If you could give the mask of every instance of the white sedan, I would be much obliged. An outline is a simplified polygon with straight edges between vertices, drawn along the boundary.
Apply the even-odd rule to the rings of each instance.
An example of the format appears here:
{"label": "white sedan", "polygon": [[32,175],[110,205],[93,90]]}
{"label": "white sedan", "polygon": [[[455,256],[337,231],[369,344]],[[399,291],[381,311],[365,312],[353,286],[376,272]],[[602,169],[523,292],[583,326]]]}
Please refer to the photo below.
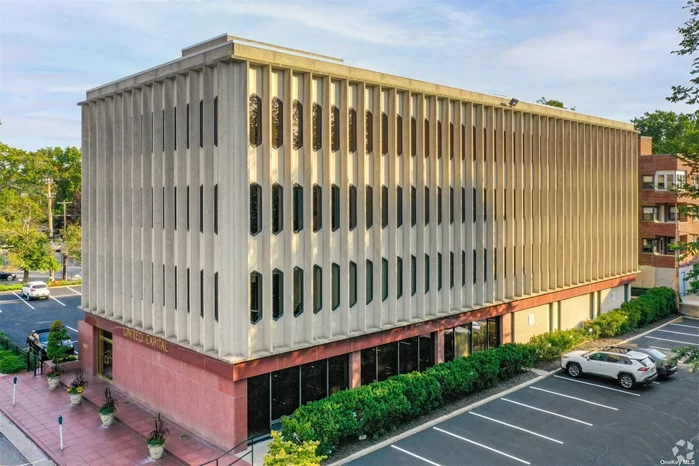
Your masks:
{"label": "white sedan", "polygon": [[50,290],[46,283],[36,281],[38,282],[30,282],[24,283],[22,289],[21,293],[23,298],[27,300],[34,299],[38,299],[42,298],[49,299],[50,295]]}
{"label": "white sedan", "polygon": [[614,379],[618,381],[623,388],[630,389],[637,384],[649,384],[658,377],[655,365],[646,354],[634,351],[615,348],[594,351],[573,351],[563,355],[561,359],[561,366],[572,377],[578,377],[585,373]]}

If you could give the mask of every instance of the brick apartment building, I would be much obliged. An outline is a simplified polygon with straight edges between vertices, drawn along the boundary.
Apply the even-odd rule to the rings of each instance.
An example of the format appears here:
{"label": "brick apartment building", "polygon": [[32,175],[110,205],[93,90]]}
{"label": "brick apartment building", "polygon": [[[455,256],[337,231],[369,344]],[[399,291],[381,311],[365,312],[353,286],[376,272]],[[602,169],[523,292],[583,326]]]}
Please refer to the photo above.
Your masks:
{"label": "brick apartment building", "polygon": [[697,202],[691,199],[672,192],[671,188],[678,183],[686,182],[689,169],[681,160],[670,154],[652,154],[652,138],[641,136],[639,144],[639,227],[639,273],[634,284],[638,288],[648,288],[656,286],[668,286],[679,290],[681,296],[685,294],[686,284],[683,279],[693,263],[699,259],[695,256],[687,258],[678,263],[676,259],[676,253],[669,248],[676,238],[682,241],[687,241],[699,234],[699,221],[689,218],[679,211],[681,206]]}

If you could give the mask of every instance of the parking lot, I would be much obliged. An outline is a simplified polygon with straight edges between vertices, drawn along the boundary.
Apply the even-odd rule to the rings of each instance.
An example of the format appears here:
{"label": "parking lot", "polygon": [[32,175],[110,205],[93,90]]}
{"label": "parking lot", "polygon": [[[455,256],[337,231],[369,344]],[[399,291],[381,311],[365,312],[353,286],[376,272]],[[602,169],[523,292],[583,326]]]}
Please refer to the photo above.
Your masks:
{"label": "parking lot", "polygon": [[[660,464],[661,460],[673,461],[677,458],[672,449],[677,446],[677,456],[689,451],[684,441],[690,441],[699,448],[699,373],[689,374],[688,366],[681,364],[678,373],[666,380],[661,380],[646,387],[624,390],[615,381],[590,377],[572,379],[563,371],[426,429],[353,461],[353,465],[486,465],[612,464],[619,465]],[[631,342],[660,348],[665,351],[690,344],[699,345],[699,320],[684,318]]]}
{"label": "parking lot", "polygon": [[35,300],[27,301],[21,298],[21,292],[0,292],[0,331],[4,332],[8,337],[21,347],[25,347],[27,335],[33,330],[37,329],[48,328],[54,320],[60,320],[67,328],[72,340],[77,341],[77,322],[84,319],[84,312],[78,309],[80,302],[81,286],[51,288],[51,298],[47,300]]}

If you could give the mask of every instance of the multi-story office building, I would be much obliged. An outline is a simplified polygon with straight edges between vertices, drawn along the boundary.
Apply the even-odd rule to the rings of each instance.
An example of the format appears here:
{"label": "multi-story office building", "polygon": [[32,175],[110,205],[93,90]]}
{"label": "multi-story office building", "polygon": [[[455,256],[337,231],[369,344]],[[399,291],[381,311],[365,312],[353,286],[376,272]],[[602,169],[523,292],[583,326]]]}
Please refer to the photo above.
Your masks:
{"label": "multi-story office building", "polygon": [[684,277],[699,258],[690,256],[678,261],[678,252],[671,249],[670,245],[678,240],[683,242],[690,241],[699,234],[699,222],[683,214],[681,206],[696,203],[696,200],[678,194],[671,189],[677,184],[697,181],[687,179],[690,169],[676,155],[666,154],[652,154],[652,138],[641,136],[639,147],[639,199],[640,203],[639,222],[639,271],[634,287],[649,288],[657,286],[667,286],[677,290],[683,296],[687,287]]}
{"label": "multi-story office building", "polygon": [[638,269],[637,233],[637,135],[629,124],[349,67],[328,57],[251,45],[225,35],[185,49],[179,59],[89,91],[82,105],[83,136],[84,322],[80,323],[81,356],[85,369],[110,380],[128,394],[227,447],[250,434],[265,434],[274,422],[300,405],[340,390],[414,370],[510,341],[525,341],[537,333],[572,326],[622,304]]}

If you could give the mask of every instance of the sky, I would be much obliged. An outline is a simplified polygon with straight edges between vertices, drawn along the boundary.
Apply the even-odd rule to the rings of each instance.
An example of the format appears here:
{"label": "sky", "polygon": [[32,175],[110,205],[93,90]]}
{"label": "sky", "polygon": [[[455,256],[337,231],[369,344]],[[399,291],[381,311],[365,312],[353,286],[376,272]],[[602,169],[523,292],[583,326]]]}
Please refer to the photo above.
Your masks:
{"label": "sky", "polygon": [[543,96],[558,99],[584,113],[625,121],[653,110],[693,111],[697,109],[665,101],[672,85],[687,83],[691,59],[672,54],[681,38],[676,29],[688,19],[683,0],[558,0],[418,0],[329,0],[312,2],[304,0],[152,1],[72,1],[0,0],[0,142],[30,151],[49,146],[80,146],[81,135],[79,101],[84,100],[86,90],[180,57],[182,48],[224,33],[342,58],[348,65],[531,102]]}

